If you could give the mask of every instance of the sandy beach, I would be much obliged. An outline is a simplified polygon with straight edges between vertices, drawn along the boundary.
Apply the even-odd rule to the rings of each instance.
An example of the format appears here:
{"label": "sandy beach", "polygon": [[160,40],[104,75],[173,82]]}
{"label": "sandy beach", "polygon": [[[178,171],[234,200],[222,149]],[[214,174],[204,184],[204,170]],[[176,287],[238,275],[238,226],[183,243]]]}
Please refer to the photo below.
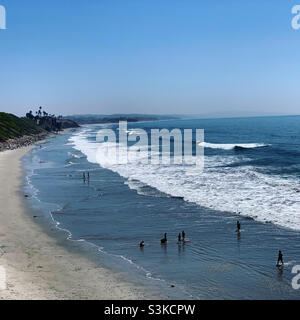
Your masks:
{"label": "sandy beach", "polygon": [[130,283],[127,283],[120,279],[119,275],[101,267],[82,253],[76,244],[69,244],[72,248],[68,248],[65,244],[72,241],[58,239],[46,233],[41,226],[34,221],[34,213],[28,211],[22,188],[23,182],[23,172],[21,158],[33,147],[27,147],[19,149],[0,153],[0,175],[1,179],[0,198],[0,266],[5,268],[6,274],[6,290],[0,290],[0,299],[99,299],[103,300],[112,299],[140,299],[155,298],[151,296],[146,296],[141,288]]}

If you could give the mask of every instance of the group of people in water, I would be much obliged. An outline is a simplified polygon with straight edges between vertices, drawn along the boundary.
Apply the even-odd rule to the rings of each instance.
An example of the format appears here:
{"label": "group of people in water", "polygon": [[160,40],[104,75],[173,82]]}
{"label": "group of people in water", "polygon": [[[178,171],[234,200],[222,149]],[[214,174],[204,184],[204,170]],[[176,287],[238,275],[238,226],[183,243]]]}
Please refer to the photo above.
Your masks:
{"label": "group of people in water", "polygon": [[88,171],[87,174],[84,172],[83,173],[83,181],[86,182],[86,181],[90,182],[90,174]]}
{"label": "group of people in water", "polygon": [[[283,266],[284,264],[283,259],[283,255],[281,251],[282,250],[279,250],[277,262],[276,266]],[[182,232],[178,234],[178,244],[187,242],[186,241],[185,238],[185,234],[184,229]],[[160,240],[161,244],[166,244],[167,242],[167,233],[164,233],[164,237]],[[240,234],[241,228],[241,224],[238,220],[237,222],[237,227],[236,231],[239,235]],[[140,243],[140,247],[143,248],[145,245],[145,243],[143,239]]]}
{"label": "group of people in water", "polygon": [[[178,243],[185,243],[185,234],[184,229],[182,232],[178,234]],[[164,237],[160,240],[161,244],[166,244],[168,240],[167,239],[167,233],[164,233]],[[141,248],[145,246],[145,243],[143,239],[140,243],[140,246]]]}

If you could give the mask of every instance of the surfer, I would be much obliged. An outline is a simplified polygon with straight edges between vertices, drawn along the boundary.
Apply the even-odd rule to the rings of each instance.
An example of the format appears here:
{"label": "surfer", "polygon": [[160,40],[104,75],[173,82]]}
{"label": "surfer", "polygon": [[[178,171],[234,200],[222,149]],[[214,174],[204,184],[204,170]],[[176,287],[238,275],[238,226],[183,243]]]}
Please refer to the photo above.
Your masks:
{"label": "surfer", "polygon": [[164,236],[163,240],[162,238],[161,240],[161,244],[166,244],[167,242],[167,233],[165,233]]}
{"label": "surfer", "polygon": [[238,234],[240,231],[241,225],[239,221],[237,221],[237,230]]}
{"label": "surfer", "polygon": [[144,241],[141,241],[139,245],[141,249],[142,248],[143,248],[145,244]]}
{"label": "surfer", "polygon": [[278,267],[279,265],[279,263],[280,261],[282,266],[284,264],[283,259],[283,255],[281,251],[282,250],[279,250],[277,264]]}
{"label": "surfer", "polygon": [[178,242],[181,242],[181,234],[179,232],[178,237]]}

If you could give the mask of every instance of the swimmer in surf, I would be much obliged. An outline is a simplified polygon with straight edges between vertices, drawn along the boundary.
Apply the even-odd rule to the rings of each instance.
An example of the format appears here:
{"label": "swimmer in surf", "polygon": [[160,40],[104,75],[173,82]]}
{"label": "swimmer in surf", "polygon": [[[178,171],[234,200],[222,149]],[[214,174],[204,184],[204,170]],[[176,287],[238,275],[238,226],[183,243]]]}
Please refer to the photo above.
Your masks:
{"label": "swimmer in surf", "polygon": [[165,233],[164,236],[163,240],[162,238],[161,240],[161,244],[166,244],[167,242],[167,233]]}
{"label": "swimmer in surf", "polygon": [[140,245],[140,248],[143,248],[145,244],[144,245],[144,241],[141,241],[139,245]]}

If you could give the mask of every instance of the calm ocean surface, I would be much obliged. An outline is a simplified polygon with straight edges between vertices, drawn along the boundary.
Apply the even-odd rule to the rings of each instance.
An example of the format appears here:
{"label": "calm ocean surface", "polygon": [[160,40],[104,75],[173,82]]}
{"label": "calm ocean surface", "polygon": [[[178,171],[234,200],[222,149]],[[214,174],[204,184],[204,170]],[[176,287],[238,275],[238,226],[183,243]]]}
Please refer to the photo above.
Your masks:
{"label": "calm ocean surface", "polygon": [[[294,290],[291,285],[293,265],[300,264],[300,116],[282,117],[158,121],[158,122],[128,123],[128,136],[138,127],[148,131],[153,128],[205,129],[205,171],[197,175],[186,175],[182,167],[174,164],[161,166],[136,163],[125,165],[112,164],[98,158],[101,164],[97,163],[95,155],[99,145],[96,141],[96,133],[103,127],[117,130],[118,124],[84,126],[78,130],[49,139],[41,148],[36,148],[23,159],[28,172],[26,191],[32,195],[32,205],[37,206],[56,221],[59,228],[68,230],[72,239],[84,241],[97,247],[99,262],[134,279],[146,287],[155,288],[172,298],[193,299],[300,299],[300,290]],[[286,264],[281,272],[275,266],[279,248],[283,253]],[[177,244],[177,234],[183,230],[191,243]],[[159,240],[168,232],[168,245],[162,246]],[[84,182],[82,178],[83,172],[90,172],[90,183]],[[237,219],[242,223],[240,237],[235,231]],[[138,243],[145,240],[145,247],[141,250]]]}

